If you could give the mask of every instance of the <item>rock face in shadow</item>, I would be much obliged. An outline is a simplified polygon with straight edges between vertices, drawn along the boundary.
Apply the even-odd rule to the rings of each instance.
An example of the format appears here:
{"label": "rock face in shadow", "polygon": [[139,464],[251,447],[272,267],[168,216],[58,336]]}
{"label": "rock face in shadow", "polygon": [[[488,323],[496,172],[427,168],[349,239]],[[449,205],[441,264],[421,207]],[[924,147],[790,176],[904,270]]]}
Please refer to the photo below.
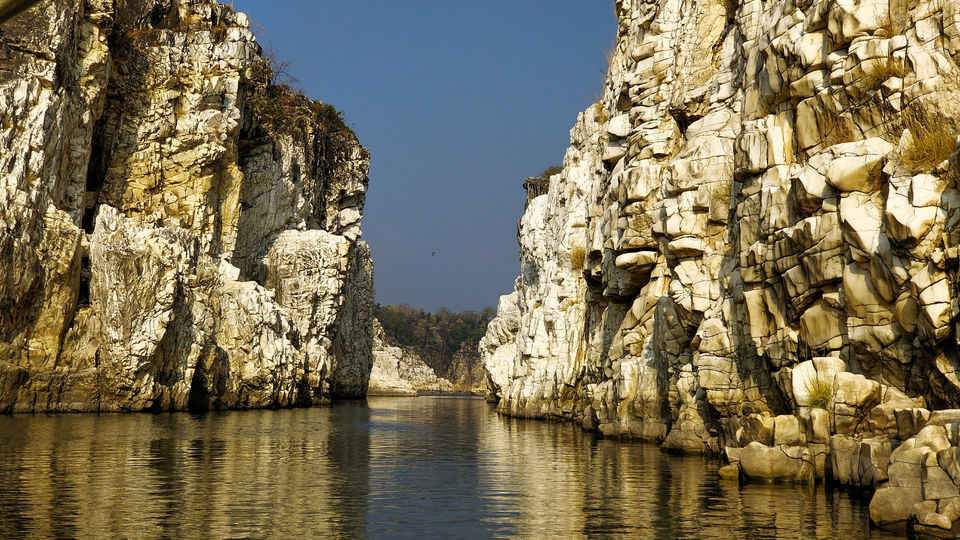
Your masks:
{"label": "rock face in shadow", "polygon": [[0,27],[0,326],[0,412],[123,411],[277,407],[325,403],[338,397],[363,397],[372,364],[372,264],[368,247],[359,240],[370,156],[332,107],[312,102],[279,85],[251,31],[247,17],[225,5],[197,0],[46,0]]}
{"label": "rock face in shadow", "polygon": [[[840,483],[877,488],[875,523],[913,520],[918,528],[950,530],[959,515],[954,497],[960,478],[949,473],[949,452],[956,447],[954,409],[960,406],[960,330],[957,325],[960,199],[956,145],[960,127],[960,44],[954,3],[812,0],[764,3],[617,0],[618,34],[601,100],[578,117],[561,172],[550,179],[546,193],[532,198],[518,227],[522,267],[513,293],[505,297],[481,347],[489,375],[489,391],[505,415],[568,419],[611,436],[656,441],[672,451],[725,453],[735,474],[768,479],[807,480],[827,476]],[[929,443],[931,425],[947,430]]]}

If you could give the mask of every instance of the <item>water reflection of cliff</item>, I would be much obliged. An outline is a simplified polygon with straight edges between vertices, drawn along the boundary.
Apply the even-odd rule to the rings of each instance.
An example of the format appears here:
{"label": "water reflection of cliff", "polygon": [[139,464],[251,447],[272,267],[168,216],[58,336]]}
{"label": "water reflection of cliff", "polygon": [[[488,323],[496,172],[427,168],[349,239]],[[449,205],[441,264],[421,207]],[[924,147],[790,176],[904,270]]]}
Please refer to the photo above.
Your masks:
{"label": "water reflection of cliff", "polygon": [[488,456],[487,481],[500,487],[493,493],[505,518],[501,521],[511,534],[522,537],[563,536],[622,536],[644,538],[764,539],[775,538],[886,538],[880,531],[869,531],[867,503],[844,493],[779,485],[745,484],[718,481],[716,474],[717,465],[701,458],[668,456],[652,445],[628,444],[597,439],[572,426],[496,417],[480,427],[484,432],[481,454]]}
{"label": "water reflection of cliff", "polygon": [[329,409],[239,412],[194,417],[187,415],[81,416],[0,418],[0,537],[168,537],[363,536],[366,509],[369,435],[366,424],[367,408],[350,407],[338,410],[341,417],[333,426]]}
{"label": "water reflection of cliff", "polygon": [[484,401],[449,398],[376,398],[366,403],[343,403],[331,409],[237,412],[201,416],[175,415],[0,417],[0,537],[183,537],[194,538],[301,537],[334,538],[391,537],[609,537],[730,539],[883,537],[868,530],[867,504],[842,493],[774,485],[746,485],[718,482],[714,462],[663,455],[657,447],[600,440],[572,426],[498,417]]}

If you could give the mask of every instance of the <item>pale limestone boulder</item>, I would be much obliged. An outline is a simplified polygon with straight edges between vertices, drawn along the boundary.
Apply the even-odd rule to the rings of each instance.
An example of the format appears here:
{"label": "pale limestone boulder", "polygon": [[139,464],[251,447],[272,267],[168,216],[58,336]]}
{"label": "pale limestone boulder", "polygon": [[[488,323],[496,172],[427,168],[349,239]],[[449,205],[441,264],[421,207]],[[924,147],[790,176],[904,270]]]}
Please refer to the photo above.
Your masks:
{"label": "pale limestone boulder", "polygon": [[[945,427],[936,425],[928,425],[919,431],[913,438],[915,441],[915,447],[929,447],[935,452],[948,448],[950,444]],[[906,441],[902,444],[907,445],[908,441]]]}
{"label": "pale limestone boulder", "polygon": [[923,485],[924,489],[924,498],[928,500],[935,500],[951,498],[960,496],[960,491],[950,475],[946,470],[938,464],[938,453],[932,453],[927,455],[924,467]]}
{"label": "pale limestone boulder", "polygon": [[827,26],[830,33],[837,45],[848,43],[857,37],[871,35],[884,26],[884,19],[887,15],[887,2],[859,2],[851,0],[846,0],[831,5],[827,19]]}
{"label": "pale limestone boulder", "polygon": [[917,208],[930,207],[936,207],[941,203],[941,199],[947,187],[947,183],[940,178],[930,174],[920,174],[911,178],[910,187],[910,199],[911,205]]}
{"label": "pale limestone boulder", "polygon": [[628,136],[632,130],[632,126],[629,119],[629,115],[623,114],[624,115],[619,115],[612,118],[607,125],[607,130],[609,134],[620,138],[624,138]]}
{"label": "pale limestone boulder", "polygon": [[488,326],[486,333],[480,342],[479,349],[480,353],[484,359],[484,365],[487,375],[487,398],[493,401],[499,400],[502,390],[508,387],[513,368],[514,357],[516,353],[516,334],[520,326],[520,313],[517,304],[517,292],[506,295],[500,297],[497,315]]}
{"label": "pale limestone boulder", "polygon": [[947,426],[960,423],[960,409],[947,409],[945,410],[939,410],[931,411],[927,425]]}
{"label": "pale limestone boulder", "polygon": [[882,387],[878,382],[868,379],[862,375],[845,372],[838,372],[835,379],[836,389],[835,401],[864,411],[881,402]]}
{"label": "pale limestone boulder", "polygon": [[806,442],[806,438],[801,428],[799,419],[793,415],[780,415],[775,418],[774,433],[774,444],[777,446],[803,446]]}
{"label": "pale limestone boulder", "polygon": [[960,499],[955,498],[939,500],[938,507],[938,513],[944,516],[952,522],[956,521],[960,516]]}
{"label": "pale limestone boulder", "polygon": [[921,514],[917,514],[917,520],[920,525],[937,528],[946,531],[950,531],[952,528],[952,521],[946,516],[942,514],[934,512],[926,512]]}
{"label": "pale limestone boulder", "polygon": [[634,271],[641,271],[644,269],[648,269],[655,265],[659,255],[654,251],[638,251],[625,253],[616,257],[615,264],[617,268]]}
{"label": "pale limestone boulder", "polygon": [[[355,247],[348,238],[319,230],[305,231],[286,231],[277,238],[264,261],[267,272],[266,287],[274,292],[277,301],[292,316],[299,333],[309,373],[322,373],[318,379],[329,377],[331,392],[340,397],[359,397],[364,395],[371,362],[372,338],[371,302],[366,299],[372,296],[372,269],[367,269],[369,258],[362,247]],[[357,321],[349,321],[356,310],[362,312]]]}
{"label": "pale limestone boulder", "polygon": [[887,486],[877,490],[871,499],[870,506],[870,519],[873,524],[883,526],[906,521],[913,515],[913,505],[922,501],[922,492],[920,487],[901,487]]}
{"label": "pale limestone boulder", "polygon": [[[98,212],[95,233],[90,241],[91,267],[91,305],[100,315],[103,349],[106,357],[112,361],[123,361],[128,355],[143,362],[148,361],[165,333],[166,327],[172,318],[179,273],[188,256],[187,247],[188,236],[182,231],[174,229],[162,230],[142,229],[136,221],[125,219],[112,207],[102,206]],[[134,372],[141,366],[134,361],[129,367]]]}
{"label": "pale limestone boulder", "polygon": [[811,408],[809,411],[811,428],[809,437],[812,442],[822,444],[829,442],[830,434],[830,413],[824,409],[816,408]]}
{"label": "pale limestone boulder", "polygon": [[898,433],[900,439],[905,441],[913,437],[925,426],[930,416],[930,411],[924,408],[914,407],[895,409],[895,414]]}
{"label": "pale limestone boulder", "polygon": [[671,241],[667,247],[667,251],[674,256],[679,258],[695,256],[703,253],[706,249],[703,240],[695,237],[685,236]]}
{"label": "pale limestone boulder", "polygon": [[889,438],[883,436],[865,439],[860,442],[859,457],[855,466],[855,475],[858,480],[857,485],[868,488],[874,488],[889,479],[888,470],[889,459],[892,451],[892,443]]}
{"label": "pale limestone boulder", "polygon": [[839,483],[845,485],[859,485],[860,443],[851,437],[844,435],[835,435],[830,438],[830,461],[832,472],[832,477]]}
{"label": "pale limestone boulder", "polygon": [[868,192],[877,181],[884,162],[885,156],[893,150],[894,146],[879,137],[856,142],[839,144],[831,147],[827,151],[833,156],[827,163],[824,172],[828,183],[840,191],[847,192],[855,191]]}
{"label": "pale limestone boulder", "polygon": [[757,442],[752,442],[745,447],[740,456],[740,465],[744,475],[749,478],[768,480],[800,480],[813,477],[813,462],[809,450],[801,446],[791,447],[781,446],[769,447]]}
{"label": "pale limestone boulder", "polygon": [[775,417],[753,414],[740,419],[740,425],[736,432],[736,439],[738,443],[744,446],[752,442],[758,442],[767,446],[773,446],[774,442]]}
{"label": "pale limestone boulder", "polygon": [[891,238],[899,242],[907,242],[913,244],[920,242],[932,228],[938,216],[938,209],[934,206],[928,206],[916,207],[903,195],[892,193],[888,198],[885,210],[884,221],[886,230]]}
{"label": "pale limestone boulder", "polygon": [[622,142],[616,141],[618,142],[610,142],[604,150],[602,157],[604,162],[616,162],[626,155],[627,151],[627,145]]}
{"label": "pale limestone boulder", "polygon": [[883,231],[883,212],[874,202],[871,198],[860,193],[853,193],[840,200],[840,216],[844,229],[844,236],[850,243],[869,254],[875,254],[886,252],[889,248],[889,244]]}
{"label": "pale limestone boulder", "polygon": [[194,372],[195,383],[191,389],[193,406],[200,408],[253,408],[271,406],[293,406],[301,400],[312,400],[310,396],[301,395],[298,390],[299,383],[312,380],[314,387],[323,383],[310,370],[303,353],[289,340],[299,332],[287,317],[284,308],[275,302],[273,294],[252,282],[226,282],[219,298],[219,315],[225,323],[217,325],[214,341],[222,352],[220,357],[201,358]]}
{"label": "pale limestone boulder", "polygon": [[836,388],[835,379],[837,374],[843,371],[846,367],[844,362],[838,358],[828,357],[823,357],[801,363],[794,367],[792,371],[791,387],[796,404],[801,407],[810,407],[812,394],[818,384],[826,384],[834,393]]}
{"label": "pale limestone boulder", "polygon": [[799,40],[796,45],[798,54],[804,67],[808,69],[814,69],[823,65],[826,61],[828,55],[833,49],[830,36],[827,32],[823,31],[817,32],[806,32],[801,35]]}
{"label": "pale limestone boulder", "polygon": [[836,193],[831,184],[827,182],[827,177],[816,169],[808,164],[801,171],[797,176],[799,183],[807,197],[816,199],[816,205],[819,206],[822,200],[834,195]]}

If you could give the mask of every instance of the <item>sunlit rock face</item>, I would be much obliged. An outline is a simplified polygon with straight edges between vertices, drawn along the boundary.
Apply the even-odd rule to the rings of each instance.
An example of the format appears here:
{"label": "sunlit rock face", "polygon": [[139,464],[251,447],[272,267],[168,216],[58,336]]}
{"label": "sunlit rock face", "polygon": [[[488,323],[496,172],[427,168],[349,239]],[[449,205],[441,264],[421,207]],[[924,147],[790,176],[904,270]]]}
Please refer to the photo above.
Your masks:
{"label": "sunlit rock face", "polygon": [[[548,192],[530,201],[519,228],[522,266],[514,293],[500,304],[501,318],[520,320],[515,326],[494,322],[481,349],[501,412],[520,416],[565,418],[612,436],[651,440],[677,451],[726,453],[739,475],[803,479],[830,475],[839,482],[880,488],[876,522],[914,518],[924,527],[952,526],[960,511],[944,502],[956,496],[953,479],[934,489],[921,489],[922,480],[960,477],[887,470],[902,445],[920,435],[939,410],[960,407],[960,359],[957,292],[960,222],[956,145],[960,127],[960,3],[810,0],[744,3],[706,0],[616,1],[619,29],[602,100],[578,117],[561,173],[551,178]],[[935,443],[913,442],[934,455],[956,445],[954,416],[937,424],[952,426]],[[902,506],[899,513],[882,509],[893,501]],[[916,450],[905,461],[920,467]]]}
{"label": "sunlit rock face", "polygon": [[352,133],[322,115],[323,106],[285,94],[280,114],[286,125],[266,116],[272,104],[261,49],[250,30],[248,18],[224,5],[196,0],[47,0],[0,28],[0,351],[0,411],[104,411],[271,407],[315,404],[365,394],[372,360],[372,266],[368,247],[358,240],[370,156]]}
{"label": "sunlit rock face", "polygon": [[454,386],[450,381],[439,376],[415,351],[392,344],[378,320],[374,320],[373,365],[369,380],[368,395],[384,395],[413,396],[421,393],[442,392],[454,392]]}

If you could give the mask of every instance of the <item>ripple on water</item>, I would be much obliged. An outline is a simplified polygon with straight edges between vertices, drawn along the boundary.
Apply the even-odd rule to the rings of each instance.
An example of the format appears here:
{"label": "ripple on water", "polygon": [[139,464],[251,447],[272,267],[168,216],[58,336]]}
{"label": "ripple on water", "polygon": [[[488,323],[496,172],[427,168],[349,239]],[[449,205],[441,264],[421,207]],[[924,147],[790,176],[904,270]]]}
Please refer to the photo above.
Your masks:
{"label": "ripple on water", "polygon": [[868,529],[868,503],[840,492],[787,486],[719,482],[716,462],[699,458],[666,456],[653,446],[601,440],[572,426],[498,417],[482,399],[423,397],[419,398],[372,398],[366,403],[345,403],[332,408],[204,414],[0,417],[0,537],[188,537],[193,538],[376,537],[597,537],[727,539],[890,537]]}

